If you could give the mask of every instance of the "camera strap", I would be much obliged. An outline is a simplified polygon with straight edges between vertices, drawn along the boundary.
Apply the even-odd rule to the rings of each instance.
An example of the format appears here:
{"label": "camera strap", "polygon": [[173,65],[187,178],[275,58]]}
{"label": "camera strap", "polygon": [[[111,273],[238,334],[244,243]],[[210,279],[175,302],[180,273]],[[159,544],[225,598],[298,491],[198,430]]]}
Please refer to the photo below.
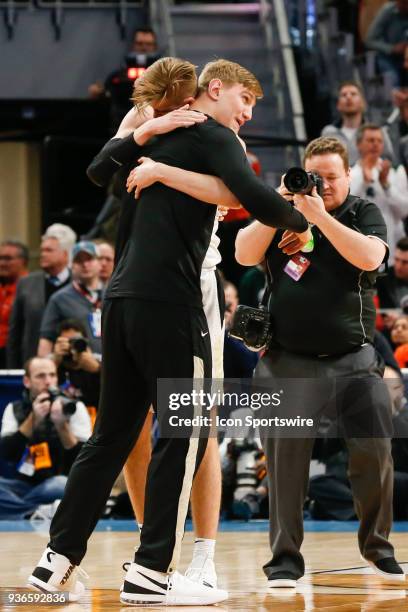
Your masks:
{"label": "camera strap", "polygon": [[259,304],[259,307],[266,310],[269,310],[269,302],[271,297],[272,291],[272,276],[267,259],[265,257],[266,271],[265,275],[266,277],[266,285],[264,293],[262,299]]}

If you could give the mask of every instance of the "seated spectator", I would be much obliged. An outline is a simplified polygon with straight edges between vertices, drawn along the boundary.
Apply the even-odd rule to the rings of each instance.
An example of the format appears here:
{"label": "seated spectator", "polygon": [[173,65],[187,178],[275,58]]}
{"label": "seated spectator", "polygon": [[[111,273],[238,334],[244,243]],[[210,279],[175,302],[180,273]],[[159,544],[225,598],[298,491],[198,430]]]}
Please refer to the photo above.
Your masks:
{"label": "seated spectator", "polygon": [[99,278],[105,289],[107,285],[113,272],[115,255],[115,251],[113,245],[108,242],[95,240],[94,242],[97,246],[98,254],[98,258],[100,265],[100,269]]}
{"label": "seated spectator", "polygon": [[237,288],[231,283],[226,281],[224,285],[225,301],[225,314],[224,318],[226,331],[224,349],[224,375],[226,379],[231,378],[252,378],[253,372],[258,360],[258,353],[249,350],[241,341],[229,336],[228,332],[232,325],[233,317],[239,302]]}
{"label": "seated spectator", "polygon": [[403,60],[405,49],[408,44],[408,0],[395,0],[384,5],[379,11],[368,31],[366,39],[366,48],[377,51],[377,65],[380,72],[389,79],[389,85],[392,87],[400,87],[404,85],[403,66]]}
{"label": "seated spectator", "polygon": [[357,136],[357,143],[360,157],[356,164],[350,169],[351,176],[350,193],[373,202],[380,208],[387,226],[388,243],[390,251],[389,262],[392,264],[397,241],[405,235],[403,220],[408,216],[408,181],[405,168],[401,165],[394,169],[389,161],[382,158],[384,147],[383,134],[379,126],[372,124],[366,124],[360,127]]}
{"label": "seated spectator", "polygon": [[403,315],[396,318],[391,330],[391,339],[394,346],[395,347],[394,356],[400,368],[406,368],[408,363],[408,315]]}
{"label": "seated spectator", "polygon": [[12,463],[16,470],[16,476],[12,479],[0,477],[0,519],[17,519],[27,517],[38,509],[49,518],[55,507],[49,505],[62,497],[69,470],[83,443],[91,434],[90,418],[84,405],[80,402],[73,402],[64,398],[57,387],[57,373],[56,366],[52,360],[34,357],[26,363],[24,382],[25,389],[22,399],[8,404],[3,415],[0,442],[0,455],[6,460]]}
{"label": "seated spectator", "polygon": [[88,407],[92,407],[96,410],[99,402],[101,361],[100,356],[92,353],[84,326],[79,322],[71,318],[62,322],[58,328],[56,341],[54,347],[53,359],[57,366],[59,383],[65,394],[70,397],[81,401]]}
{"label": "seated spectator", "polygon": [[[338,138],[348,149],[350,167],[358,161],[359,153],[357,145],[357,135],[358,129],[362,126],[365,121],[365,115],[366,103],[363,91],[360,85],[354,81],[345,81],[340,86],[338,91],[337,106],[337,110],[340,116],[338,120],[333,123],[326,126],[322,129],[321,136]],[[394,160],[394,154],[391,142],[385,130],[383,131],[384,145],[384,156],[390,160]]]}
{"label": "seated spectator", "polygon": [[35,271],[20,279],[17,285],[16,295],[10,318],[10,331],[7,346],[7,367],[20,369],[29,358],[36,356],[38,347],[41,319],[46,305],[53,294],[71,282],[71,273],[69,267],[70,254],[76,239],[76,235],[70,227],[62,224],[54,224],[48,227],[41,240],[40,251],[40,270]]}
{"label": "seated spectator", "polygon": [[399,309],[403,300],[408,296],[408,237],[404,237],[397,242],[394,257],[394,262],[393,266],[389,267],[386,273],[377,278],[377,289],[380,309]]}
{"label": "seated spectator", "polygon": [[53,350],[53,345],[57,338],[57,332],[59,324],[66,319],[74,318],[83,324],[86,330],[92,352],[101,355],[101,309],[103,294],[103,287],[99,277],[100,269],[97,248],[92,242],[83,241],[76,244],[72,251],[72,270],[73,280],[69,285],[55,293],[49,301],[45,310],[41,324],[38,356],[48,356]]}
{"label": "seated spectator", "polygon": [[10,334],[9,333],[9,321],[12,308],[16,293],[18,280],[28,273],[27,269],[29,256],[27,247],[20,242],[12,240],[8,240],[0,243],[0,369],[6,368],[6,348]]}

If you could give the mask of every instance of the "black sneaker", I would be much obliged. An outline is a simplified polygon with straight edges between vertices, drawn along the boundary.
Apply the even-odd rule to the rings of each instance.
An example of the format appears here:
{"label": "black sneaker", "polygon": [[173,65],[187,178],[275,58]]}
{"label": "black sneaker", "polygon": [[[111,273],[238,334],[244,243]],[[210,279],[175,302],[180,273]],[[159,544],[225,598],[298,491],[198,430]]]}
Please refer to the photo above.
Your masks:
{"label": "black sneaker", "polygon": [[281,571],[270,575],[268,578],[268,588],[295,588],[297,584],[297,579],[295,575],[289,572]]}
{"label": "black sneaker", "polygon": [[366,559],[364,559],[374,571],[378,575],[394,581],[405,581],[405,576],[404,572],[400,566],[396,561],[394,557],[387,557],[378,560],[374,562]]}

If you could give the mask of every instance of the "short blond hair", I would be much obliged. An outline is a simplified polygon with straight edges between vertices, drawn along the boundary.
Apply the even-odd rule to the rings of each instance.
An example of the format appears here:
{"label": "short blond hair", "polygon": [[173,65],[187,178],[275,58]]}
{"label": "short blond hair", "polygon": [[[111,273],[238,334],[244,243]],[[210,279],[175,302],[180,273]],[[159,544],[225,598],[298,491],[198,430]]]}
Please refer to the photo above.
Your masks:
{"label": "short blond hair", "polygon": [[331,154],[338,154],[342,159],[346,171],[349,171],[349,158],[347,149],[339,139],[332,137],[320,137],[311,141],[306,148],[304,155],[303,162],[304,163],[313,156]]}
{"label": "short blond hair", "polygon": [[239,64],[225,59],[219,59],[207,63],[204,67],[198,79],[198,94],[206,91],[211,80],[218,79],[227,85],[241,84],[246,88],[257,98],[263,98],[263,90],[257,78],[248,70]]}
{"label": "short blond hair", "polygon": [[197,78],[195,66],[187,61],[171,57],[166,57],[158,60],[152,64],[140,78],[136,80],[132,97],[135,106],[140,110],[153,103],[161,103],[165,101],[170,105],[182,104],[185,98],[191,97],[195,97],[197,90]]}

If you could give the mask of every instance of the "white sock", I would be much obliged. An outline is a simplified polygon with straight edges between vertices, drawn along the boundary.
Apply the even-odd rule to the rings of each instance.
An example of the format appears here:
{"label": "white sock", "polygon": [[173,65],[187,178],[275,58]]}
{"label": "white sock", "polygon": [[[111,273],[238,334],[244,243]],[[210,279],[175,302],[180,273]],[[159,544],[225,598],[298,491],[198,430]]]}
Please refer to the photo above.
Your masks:
{"label": "white sock", "polygon": [[201,557],[205,556],[207,558],[214,559],[215,549],[216,540],[203,538],[196,538],[195,540],[193,552],[193,562],[197,557]]}
{"label": "white sock", "polygon": [[137,523],[138,525],[139,531],[141,532],[143,525],[143,523]]}

